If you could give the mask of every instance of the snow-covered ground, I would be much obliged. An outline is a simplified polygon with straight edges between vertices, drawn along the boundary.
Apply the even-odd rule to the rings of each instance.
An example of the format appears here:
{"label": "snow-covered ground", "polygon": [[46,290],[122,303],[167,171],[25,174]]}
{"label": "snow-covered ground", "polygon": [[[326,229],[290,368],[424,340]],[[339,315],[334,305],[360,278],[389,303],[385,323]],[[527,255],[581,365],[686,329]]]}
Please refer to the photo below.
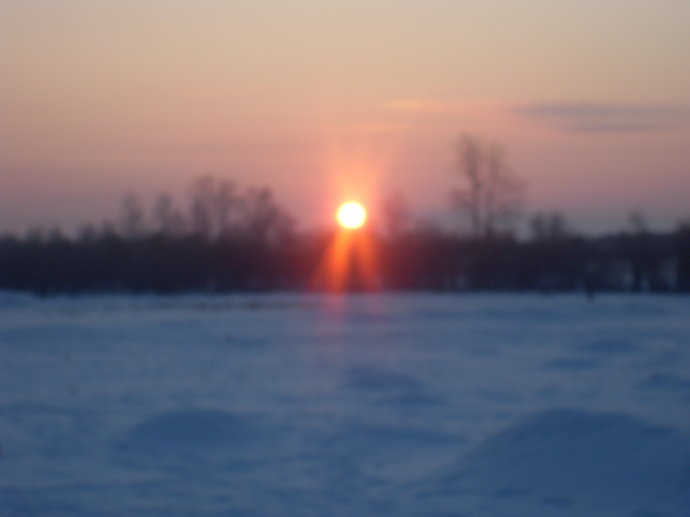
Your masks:
{"label": "snow-covered ground", "polygon": [[653,296],[602,296],[590,303],[580,296],[488,295],[357,295],[342,297],[283,295],[203,297],[90,297],[41,299],[8,293],[0,294],[0,516],[262,516],[551,517],[690,517],[690,298]]}

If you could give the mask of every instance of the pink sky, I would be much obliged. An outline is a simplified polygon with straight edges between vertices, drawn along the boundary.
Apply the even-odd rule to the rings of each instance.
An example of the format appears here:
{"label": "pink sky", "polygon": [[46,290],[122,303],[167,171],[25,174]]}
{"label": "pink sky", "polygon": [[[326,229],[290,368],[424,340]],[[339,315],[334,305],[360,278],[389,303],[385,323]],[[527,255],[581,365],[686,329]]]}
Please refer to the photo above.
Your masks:
{"label": "pink sky", "polygon": [[347,2],[264,0],[226,2],[219,0],[84,0],[32,1],[0,0],[0,230],[23,230],[35,224],[72,226],[113,216],[124,193],[132,189],[147,200],[163,190],[181,198],[186,186],[196,177],[209,172],[245,185],[268,184],[304,227],[315,227],[330,219],[335,204],[345,197],[361,197],[373,205],[390,191],[401,191],[419,216],[448,217],[447,192],[454,186],[452,142],[466,131],[503,144],[513,167],[528,183],[529,211],[561,209],[577,227],[596,230],[621,227],[631,209],[642,209],[658,227],[669,227],[680,218],[690,218],[690,3],[673,0],[351,0]]}

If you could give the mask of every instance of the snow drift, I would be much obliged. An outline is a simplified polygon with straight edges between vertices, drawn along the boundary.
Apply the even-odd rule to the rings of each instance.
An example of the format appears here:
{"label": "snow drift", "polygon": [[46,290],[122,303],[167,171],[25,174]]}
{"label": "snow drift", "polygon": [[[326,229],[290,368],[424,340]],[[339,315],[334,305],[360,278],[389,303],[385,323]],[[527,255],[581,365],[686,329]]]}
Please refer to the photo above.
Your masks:
{"label": "snow drift", "polygon": [[523,499],[544,506],[553,506],[581,511],[585,508],[606,510],[611,515],[670,515],[687,517],[690,498],[690,439],[672,429],[652,425],[643,420],[625,414],[592,412],[572,409],[555,409],[541,412],[521,420],[486,440],[473,451],[436,474],[426,481],[426,495],[432,498],[439,495],[460,500],[464,494],[481,493],[498,501],[505,500],[505,507],[514,506],[514,501]]}

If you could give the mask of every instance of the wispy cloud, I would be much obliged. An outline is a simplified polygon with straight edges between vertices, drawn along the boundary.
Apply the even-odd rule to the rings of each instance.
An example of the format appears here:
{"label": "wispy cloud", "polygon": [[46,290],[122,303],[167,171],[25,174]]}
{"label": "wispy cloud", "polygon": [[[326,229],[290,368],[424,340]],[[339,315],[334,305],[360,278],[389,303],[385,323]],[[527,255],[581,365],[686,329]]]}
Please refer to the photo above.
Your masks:
{"label": "wispy cloud", "polygon": [[421,99],[409,98],[407,99],[397,99],[385,102],[381,104],[382,108],[389,111],[419,114],[441,114],[456,113],[462,109],[462,104],[455,102],[447,102],[428,99]]}
{"label": "wispy cloud", "polygon": [[378,104],[378,114],[384,120],[412,124],[418,129],[422,128],[426,129],[456,127],[461,124],[467,127],[476,127],[483,128],[488,124],[492,124],[505,118],[507,107],[506,103],[492,99],[444,99],[422,98],[404,98],[387,100]]}
{"label": "wispy cloud", "polygon": [[412,124],[393,123],[385,122],[361,122],[363,123],[358,123],[351,126],[352,129],[359,132],[380,133],[403,133],[412,131],[418,128]]}
{"label": "wispy cloud", "polygon": [[525,117],[542,121],[570,132],[579,133],[632,133],[666,131],[686,128],[690,127],[690,106],[676,105],[630,104],[573,102],[563,102],[561,103],[539,103],[524,105],[516,108],[517,113]]}

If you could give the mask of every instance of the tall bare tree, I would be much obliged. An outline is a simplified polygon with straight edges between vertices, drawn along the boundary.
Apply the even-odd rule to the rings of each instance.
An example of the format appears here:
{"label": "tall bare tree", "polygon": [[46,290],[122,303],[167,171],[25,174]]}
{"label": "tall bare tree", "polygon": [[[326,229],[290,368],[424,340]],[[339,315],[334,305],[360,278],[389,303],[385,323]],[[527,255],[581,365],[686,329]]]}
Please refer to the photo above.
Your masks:
{"label": "tall bare tree", "polygon": [[539,241],[552,240],[550,241],[561,240],[573,235],[573,233],[565,217],[560,212],[555,211],[551,212],[539,212],[533,215],[529,220],[529,224],[533,239]]}
{"label": "tall bare tree", "polygon": [[488,237],[511,226],[519,215],[524,202],[526,185],[506,163],[504,151],[500,146],[492,142],[486,142],[472,135],[463,135],[456,145],[456,162],[453,172],[459,176],[464,185],[451,191],[451,202],[454,209],[467,216],[472,234],[476,237]]}
{"label": "tall bare tree", "polygon": [[242,228],[255,239],[264,244],[279,244],[293,234],[294,222],[291,216],[277,204],[272,190],[267,187],[254,187],[247,190],[243,199],[241,219]]}
{"label": "tall bare tree", "polygon": [[142,203],[136,194],[129,192],[122,199],[120,207],[120,213],[116,224],[122,235],[128,238],[137,238],[143,236],[146,231],[145,211]]}
{"label": "tall bare tree", "polygon": [[151,218],[152,218],[154,231],[161,235],[170,236],[178,236],[184,233],[185,229],[185,222],[183,214],[176,208],[172,199],[167,193],[161,193],[156,199],[153,205]]}
{"label": "tall bare tree", "polygon": [[398,239],[409,228],[411,221],[411,214],[407,200],[400,191],[395,191],[383,198],[381,205],[381,212],[383,223],[385,233],[389,239]]}
{"label": "tall bare tree", "polygon": [[227,234],[232,230],[232,226],[241,211],[242,200],[233,183],[227,180],[218,179],[210,175],[206,175],[196,180],[192,185],[189,191],[190,200],[189,215],[192,231],[196,234],[208,238],[216,238]]}

